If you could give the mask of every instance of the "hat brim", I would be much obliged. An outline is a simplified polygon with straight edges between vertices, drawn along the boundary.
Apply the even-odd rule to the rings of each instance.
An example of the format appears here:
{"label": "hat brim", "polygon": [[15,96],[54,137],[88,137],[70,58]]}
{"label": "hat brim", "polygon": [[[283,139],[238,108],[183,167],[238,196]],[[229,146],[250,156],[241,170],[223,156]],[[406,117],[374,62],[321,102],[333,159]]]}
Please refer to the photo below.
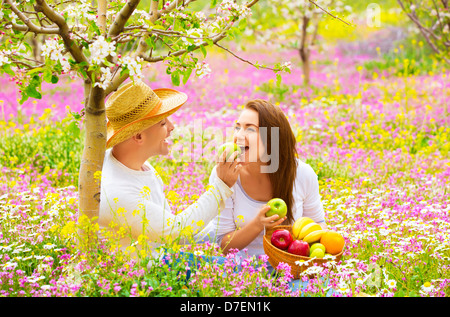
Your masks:
{"label": "hat brim", "polygon": [[118,130],[114,131],[113,127],[109,123],[107,126],[107,136],[106,149],[110,148],[122,142],[127,140],[137,133],[141,132],[174,113],[186,102],[188,98],[186,94],[173,89],[165,88],[161,88],[153,90],[160,99],[161,101],[161,106],[158,111],[150,116],[141,118],[130,123],[122,127]]}

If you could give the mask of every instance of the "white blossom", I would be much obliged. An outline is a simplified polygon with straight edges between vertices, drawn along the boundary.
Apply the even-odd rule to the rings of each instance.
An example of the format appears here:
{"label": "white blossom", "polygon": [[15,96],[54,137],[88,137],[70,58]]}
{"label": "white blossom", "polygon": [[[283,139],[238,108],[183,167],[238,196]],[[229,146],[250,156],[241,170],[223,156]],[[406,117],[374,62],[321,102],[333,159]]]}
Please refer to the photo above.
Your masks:
{"label": "white blossom", "polygon": [[141,62],[142,64],[143,59],[139,57],[133,58],[129,56],[125,56],[125,57],[119,59],[118,64],[122,66],[122,68],[126,68],[129,72],[129,76],[130,76],[132,80],[138,80],[143,79],[142,71],[142,67]]}
{"label": "white blossom", "polygon": [[196,65],[195,72],[196,70],[196,75],[200,78],[206,77],[210,75],[211,71],[209,64],[208,64],[204,61],[201,63],[197,63]]}
{"label": "white blossom", "polygon": [[98,86],[102,88],[102,89],[106,89],[110,83],[112,79],[112,74],[110,68],[106,67],[101,67],[101,69],[100,69],[102,74],[100,80],[100,81],[95,83],[94,86]]}
{"label": "white blossom", "polygon": [[9,64],[10,62],[9,58],[5,55],[9,55],[10,53],[10,51],[5,51],[2,53],[0,53],[0,67],[4,65],[5,64]]}
{"label": "white blossom", "polygon": [[88,46],[91,53],[91,62],[95,64],[100,64],[106,57],[111,56],[116,56],[115,47],[115,43],[114,41],[110,43],[105,40],[104,36],[99,36],[98,39]]}

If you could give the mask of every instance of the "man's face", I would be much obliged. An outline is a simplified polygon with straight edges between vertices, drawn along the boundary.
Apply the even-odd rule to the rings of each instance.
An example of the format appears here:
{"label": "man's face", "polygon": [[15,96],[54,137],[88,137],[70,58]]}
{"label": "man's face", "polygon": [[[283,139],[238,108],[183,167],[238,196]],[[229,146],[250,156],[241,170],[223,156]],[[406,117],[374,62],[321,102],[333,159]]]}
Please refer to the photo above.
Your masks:
{"label": "man's face", "polygon": [[145,148],[148,152],[149,157],[156,155],[167,155],[170,153],[169,144],[167,140],[171,133],[171,132],[175,128],[171,121],[167,117],[149,128],[145,130],[141,133],[144,138],[144,143]]}

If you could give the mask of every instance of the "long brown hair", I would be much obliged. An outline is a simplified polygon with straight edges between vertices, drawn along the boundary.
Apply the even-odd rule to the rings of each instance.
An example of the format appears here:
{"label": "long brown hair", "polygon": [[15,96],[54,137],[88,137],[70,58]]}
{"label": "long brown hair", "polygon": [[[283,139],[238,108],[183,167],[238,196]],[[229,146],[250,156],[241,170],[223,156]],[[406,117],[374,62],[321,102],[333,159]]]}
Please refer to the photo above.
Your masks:
{"label": "long brown hair", "polygon": [[[272,147],[271,141],[272,139],[272,127],[279,127],[279,140],[278,157],[279,161],[278,168],[274,173],[269,173],[269,177],[271,184],[273,197],[283,199],[286,203],[288,208],[287,217],[287,222],[291,224],[294,220],[292,209],[294,204],[293,190],[297,169],[297,160],[298,154],[296,148],[296,139],[289,122],[280,107],[276,106],[265,100],[259,99],[248,101],[244,108],[255,110],[259,115],[259,127],[267,127],[267,133],[262,134],[262,141],[268,155],[271,155]],[[268,164],[272,163],[269,160]]]}

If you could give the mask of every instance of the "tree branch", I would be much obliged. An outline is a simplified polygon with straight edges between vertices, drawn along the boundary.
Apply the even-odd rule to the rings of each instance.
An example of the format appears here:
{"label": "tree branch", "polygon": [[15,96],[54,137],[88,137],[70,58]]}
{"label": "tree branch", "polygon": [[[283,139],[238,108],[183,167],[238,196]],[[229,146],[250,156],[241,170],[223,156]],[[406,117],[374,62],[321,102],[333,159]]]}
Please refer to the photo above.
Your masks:
{"label": "tree branch", "polygon": [[282,69],[277,69],[264,66],[260,65],[257,66],[253,63],[240,57],[228,49],[224,47],[217,43],[214,43],[216,46],[224,50],[232,55],[236,58],[246,63],[256,67],[270,70],[275,71],[279,71]]}
{"label": "tree branch", "polygon": [[32,32],[36,34],[59,34],[59,29],[57,28],[49,28],[38,26],[32,22],[31,22],[30,18],[29,18],[16,7],[11,0],[5,0],[5,1],[11,8],[11,9],[19,18],[25,25],[20,25],[13,23],[12,24],[13,29],[19,31],[23,32],[28,31]]}
{"label": "tree branch", "polygon": [[117,15],[114,22],[112,24],[109,29],[108,33],[108,37],[111,38],[116,36],[122,32],[126,23],[130,17],[133,13],[140,1],[141,0],[128,0],[127,2]]}
{"label": "tree branch", "polygon": [[51,21],[57,25],[59,29],[59,34],[62,38],[67,49],[73,57],[77,63],[88,62],[86,58],[79,47],[77,46],[76,42],[71,39],[69,32],[69,27],[62,16],[49,7],[45,0],[36,0],[36,4],[35,7],[36,11],[41,12]]}
{"label": "tree branch", "polygon": [[99,0],[98,3],[97,16],[97,20],[99,28],[103,34],[106,34],[106,19],[107,15],[106,14],[106,9],[107,5],[106,4],[106,0]]}
{"label": "tree branch", "polygon": [[310,3],[314,5],[327,14],[332,17],[339,20],[347,25],[351,26],[351,24],[332,14],[326,10],[324,9],[316,3],[314,1],[310,0],[308,0]]}

